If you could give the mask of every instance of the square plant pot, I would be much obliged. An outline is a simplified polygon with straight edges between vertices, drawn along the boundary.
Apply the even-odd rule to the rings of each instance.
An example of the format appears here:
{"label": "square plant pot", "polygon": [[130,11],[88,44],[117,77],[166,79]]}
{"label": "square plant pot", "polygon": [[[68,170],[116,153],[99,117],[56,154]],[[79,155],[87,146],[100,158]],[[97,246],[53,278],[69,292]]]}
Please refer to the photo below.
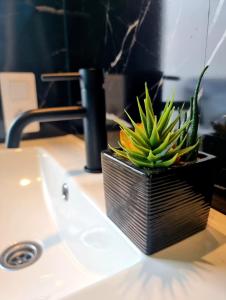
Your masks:
{"label": "square plant pot", "polygon": [[108,217],[127,235],[140,250],[146,254],[151,254],[180,241],[206,228],[211,203],[215,170],[215,157],[205,153],[199,153],[199,159],[195,162],[169,168],[156,169],[151,171],[146,171],[132,165],[129,161],[116,157],[111,150],[107,150],[102,153],[102,165],[107,213]]}

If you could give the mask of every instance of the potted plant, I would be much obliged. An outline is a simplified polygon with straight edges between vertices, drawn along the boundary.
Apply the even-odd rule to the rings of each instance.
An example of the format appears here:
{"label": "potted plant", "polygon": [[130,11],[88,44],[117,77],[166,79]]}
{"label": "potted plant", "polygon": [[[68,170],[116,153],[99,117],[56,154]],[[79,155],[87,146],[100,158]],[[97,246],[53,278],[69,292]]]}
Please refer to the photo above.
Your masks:
{"label": "potted plant", "polygon": [[182,108],[176,117],[172,120],[174,111],[173,98],[167,102],[163,111],[158,120],[155,115],[147,86],[145,84],[145,92],[144,107],[137,98],[138,109],[141,121],[137,125],[128,114],[133,129],[126,127],[123,122],[119,121],[119,125],[121,129],[120,134],[119,148],[110,147],[102,153],[102,163],[107,215],[144,253],[151,254],[177,242],[205,228],[207,223],[212,194],[213,178],[215,162],[215,157],[198,151],[199,141],[197,134],[199,117],[198,112],[198,97],[201,81],[207,68],[206,66],[199,78],[194,94],[191,98],[190,105],[190,114],[183,115]]}

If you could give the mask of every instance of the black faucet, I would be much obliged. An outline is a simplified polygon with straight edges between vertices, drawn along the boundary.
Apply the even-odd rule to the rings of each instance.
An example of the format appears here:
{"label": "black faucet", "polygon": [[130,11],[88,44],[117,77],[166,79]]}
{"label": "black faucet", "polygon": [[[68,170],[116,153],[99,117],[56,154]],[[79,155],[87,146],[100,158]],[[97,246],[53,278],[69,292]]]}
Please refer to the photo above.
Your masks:
{"label": "black faucet", "polygon": [[34,109],[24,112],[17,117],[12,124],[6,137],[6,144],[7,148],[17,148],[19,147],[23,129],[29,124],[36,121],[43,122],[83,119],[85,144],[86,144],[86,164],[85,169],[89,172],[101,172],[101,158],[100,154],[102,150],[106,149],[107,145],[105,107],[105,100],[103,86],[103,74],[101,70],[89,69],[80,69],[78,73],[52,74],[47,74],[42,76],[43,81],[75,80],[79,79],[80,83],[82,103],[82,106],[72,106]]}

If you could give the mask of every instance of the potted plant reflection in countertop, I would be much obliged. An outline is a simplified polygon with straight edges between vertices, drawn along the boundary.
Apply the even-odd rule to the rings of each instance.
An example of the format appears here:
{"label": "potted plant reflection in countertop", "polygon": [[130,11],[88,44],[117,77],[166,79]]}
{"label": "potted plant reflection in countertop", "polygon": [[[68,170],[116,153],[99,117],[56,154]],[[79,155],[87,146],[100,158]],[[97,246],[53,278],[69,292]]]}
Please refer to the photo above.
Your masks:
{"label": "potted plant reflection in countertop", "polygon": [[138,108],[141,122],[137,125],[127,113],[133,128],[126,127],[123,122],[118,122],[121,130],[120,135],[119,148],[109,147],[110,149],[102,153],[102,163],[107,213],[108,217],[146,254],[151,254],[177,242],[205,228],[207,223],[212,194],[213,178],[215,163],[215,157],[198,151],[199,146],[198,129],[199,118],[198,109],[198,97],[202,78],[208,67],[205,67],[199,78],[194,94],[191,98],[189,112],[184,113],[183,106],[174,118],[174,96],[167,102],[159,118],[155,114],[149,94],[147,85],[145,85],[145,97],[143,105],[137,98]]}

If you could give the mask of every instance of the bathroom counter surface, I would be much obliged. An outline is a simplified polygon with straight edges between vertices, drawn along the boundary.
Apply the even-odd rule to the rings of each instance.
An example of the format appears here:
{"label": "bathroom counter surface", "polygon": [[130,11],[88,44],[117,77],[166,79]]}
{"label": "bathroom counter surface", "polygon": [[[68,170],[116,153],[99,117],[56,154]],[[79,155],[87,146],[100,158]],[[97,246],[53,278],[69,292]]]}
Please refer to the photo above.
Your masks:
{"label": "bathroom counter surface", "polygon": [[[105,281],[100,282],[73,295],[69,295],[63,300],[94,300],[98,299],[119,300],[136,300],[140,299],[145,300],[210,300],[214,299],[221,300],[226,300],[226,216],[212,209],[211,209],[207,229],[177,244],[150,256],[146,256],[140,253],[140,260],[137,264]],[[85,150],[83,141],[71,135],[67,135],[62,137],[24,141],[21,145],[22,147],[42,147],[52,155],[71,175],[87,196],[91,198],[100,211],[105,215],[105,207],[102,175],[85,173],[83,169],[85,162]],[[0,148],[5,148],[1,144]]]}

